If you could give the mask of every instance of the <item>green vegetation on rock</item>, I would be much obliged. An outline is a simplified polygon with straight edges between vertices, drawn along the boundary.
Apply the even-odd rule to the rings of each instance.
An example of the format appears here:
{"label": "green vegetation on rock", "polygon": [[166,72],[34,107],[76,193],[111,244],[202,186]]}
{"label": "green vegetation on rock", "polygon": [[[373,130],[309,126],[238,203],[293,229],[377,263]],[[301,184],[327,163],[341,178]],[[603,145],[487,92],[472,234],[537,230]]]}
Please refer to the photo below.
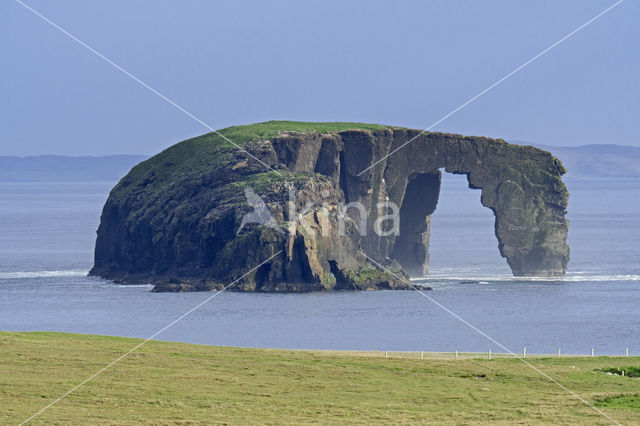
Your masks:
{"label": "green vegetation on rock", "polygon": [[[123,187],[131,188],[144,183],[146,179],[156,187],[163,188],[172,181],[188,175],[207,173],[214,167],[224,164],[232,159],[232,152],[239,147],[244,147],[248,142],[263,140],[269,140],[284,132],[319,133],[337,132],[348,130],[380,130],[390,126],[376,124],[337,122],[306,122],[284,121],[270,121],[254,124],[228,127],[217,132],[212,132],[180,142],[135,166],[119,184],[119,191],[113,191],[114,195],[122,197],[130,194]],[[152,172],[153,182],[148,178]],[[278,178],[278,174],[269,175]]]}
{"label": "green vegetation on rock", "polygon": [[286,121],[270,121],[248,125],[234,126],[221,130],[219,132],[237,144],[243,145],[250,141],[258,139],[269,140],[283,132],[316,133],[336,133],[348,130],[379,130],[392,127],[378,124],[373,124],[350,122],[308,122]]}

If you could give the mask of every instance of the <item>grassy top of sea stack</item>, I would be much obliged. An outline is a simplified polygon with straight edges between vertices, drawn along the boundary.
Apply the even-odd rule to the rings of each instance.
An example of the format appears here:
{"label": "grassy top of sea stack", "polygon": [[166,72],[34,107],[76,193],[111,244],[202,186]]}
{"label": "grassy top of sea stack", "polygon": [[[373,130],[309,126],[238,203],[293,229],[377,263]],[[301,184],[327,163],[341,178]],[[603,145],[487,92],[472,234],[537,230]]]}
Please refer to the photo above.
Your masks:
{"label": "grassy top of sea stack", "polygon": [[[187,176],[191,176],[209,172],[213,169],[230,161],[233,157],[233,152],[253,141],[270,140],[281,134],[290,132],[305,133],[334,133],[350,130],[362,130],[373,131],[394,127],[375,124],[348,122],[308,122],[286,121],[270,121],[259,123],[229,127],[180,142],[135,166],[114,190],[112,194],[121,197],[127,197],[135,187],[150,187],[162,188],[164,184],[183,179]],[[277,180],[282,179],[292,179],[297,177],[283,170],[276,173],[270,173],[266,178]],[[269,171],[268,167],[262,166],[261,172]],[[297,176],[298,180],[304,176]]]}

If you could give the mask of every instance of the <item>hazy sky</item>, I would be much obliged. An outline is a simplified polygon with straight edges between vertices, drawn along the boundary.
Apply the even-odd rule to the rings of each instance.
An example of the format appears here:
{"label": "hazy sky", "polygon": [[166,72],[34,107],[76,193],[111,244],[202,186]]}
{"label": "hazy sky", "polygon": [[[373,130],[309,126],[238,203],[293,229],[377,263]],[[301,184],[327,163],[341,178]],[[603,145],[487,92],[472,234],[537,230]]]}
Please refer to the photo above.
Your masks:
{"label": "hazy sky", "polygon": [[[315,121],[362,121],[425,128],[603,10],[614,0],[538,1],[300,1],[114,1],[106,2],[23,0],[38,11],[215,128],[276,119]],[[40,154],[97,155],[121,153],[152,154],[176,142],[209,131],[12,0],[0,2],[0,112],[2,132],[0,155],[35,155]],[[440,131],[534,141],[554,145],[613,143],[640,146],[638,123],[640,115],[640,1],[628,0],[435,128]]]}

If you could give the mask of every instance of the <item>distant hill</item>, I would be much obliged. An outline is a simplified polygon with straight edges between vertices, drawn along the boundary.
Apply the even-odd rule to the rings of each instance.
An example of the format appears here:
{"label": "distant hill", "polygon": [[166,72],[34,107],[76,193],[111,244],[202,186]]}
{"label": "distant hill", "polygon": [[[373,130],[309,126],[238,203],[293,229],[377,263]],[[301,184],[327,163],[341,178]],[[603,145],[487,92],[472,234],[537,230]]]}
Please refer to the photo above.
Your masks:
{"label": "distant hill", "polygon": [[548,151],[561,160],[568,171],[566,176],[571,177],[629,178],[640,178],[640,147],[606,144],[598,144],[573,147],[558,147],[519,140],[511,140],[512,143],[534,146]]}
{"label": "distant hill", "polygon": [[[50,155],[25,157],[0,156],[0,182],[13,181],[17,182],[56,181],[116,181],[125,175],[136,164],[149,157],[141,155],[82,156],[78,157]],[[573,147],[556,147],[523,140],[509,140],[514,144],[531,145],[548,151],[560,159],[568,170],[567,177],[621,178],[640,178],[640,147],[606,144],[598,144]]]}
{"label": "distant hill", "polygon": [[6,156],[0,156],[0,182],[74,181],[117,181],[122,177],[136,164],[149,157],[141,155],[114,155],[97,157],[87,156],[76,157],[49,155],[20,157]]}

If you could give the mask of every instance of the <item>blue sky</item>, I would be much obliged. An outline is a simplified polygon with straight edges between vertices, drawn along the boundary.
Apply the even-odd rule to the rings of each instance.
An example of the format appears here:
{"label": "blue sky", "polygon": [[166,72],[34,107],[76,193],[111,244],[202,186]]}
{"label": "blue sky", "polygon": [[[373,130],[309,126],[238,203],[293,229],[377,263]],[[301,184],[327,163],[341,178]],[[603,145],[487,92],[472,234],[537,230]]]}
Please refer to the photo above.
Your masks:
{"label": "blue sky", "polygon": [[[286,2],[124,1],[102,2],[24,0],[26,3],[215,128],[275,119],[371,122],[425,128],[615,2],[608,0],[553,1],[290,1]],[[97,155],[122,153],[153,154],[174,143],[209,131],[12,0],[0,3],[0,114],[3,132],[0,155],[35,155],[42,154]],[[534,141],[551,145],[610,143],[640,146],[636,127],[640,113],[640,1],[628,0],[435,128],[440,131]]]}

